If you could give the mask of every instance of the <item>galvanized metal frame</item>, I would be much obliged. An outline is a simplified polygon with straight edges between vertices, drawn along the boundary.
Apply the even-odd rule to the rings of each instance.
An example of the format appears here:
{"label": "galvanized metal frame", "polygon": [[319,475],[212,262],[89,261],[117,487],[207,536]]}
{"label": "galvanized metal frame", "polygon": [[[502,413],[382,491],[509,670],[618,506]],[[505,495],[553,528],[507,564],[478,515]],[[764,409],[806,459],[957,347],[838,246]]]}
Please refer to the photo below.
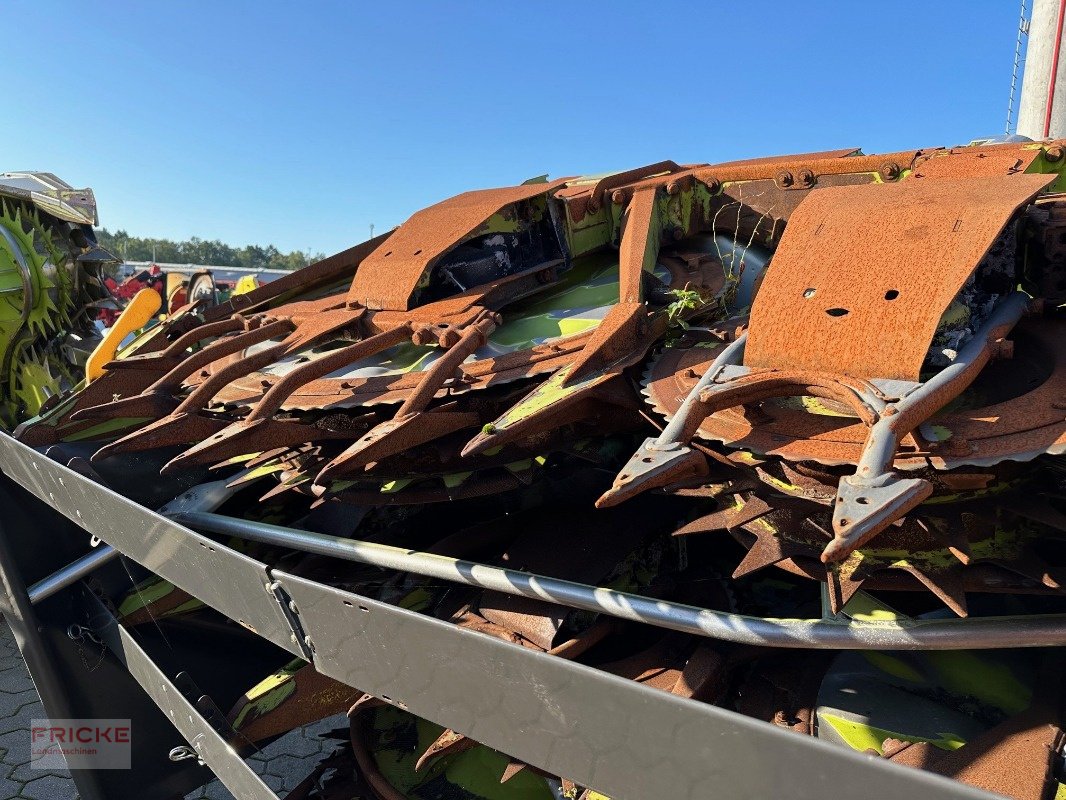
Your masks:
{"label": "galvanized metal frame", "polygon": [[[700,798],[723,794],[740,799],[787,795],[798,800],[824,797],[826,792],[904,800],[919,796],[933,800],[988,798],[992,796],[941,777],[858,754],[715,707],[673,696],[596,670],[458,628],[447,623],[276,570],[150,511],[0,434],[0,490],[17,483],[40,500],[39,516],[61,513],[78,526],[287,651],[310,657],[319,671],[545,769],[619,798]],[[88,618],[128,671],[236,796],[268,800],[273,796],[239,761],[237,754],[131,635],[118,626],[106,608],[79,584],[63,590],[34,607],[25,588],[45,575],[23,575],[8,541],[41,534],[0,524],[0,575],[8,598],[0,600],[13,627],[24,632],[18,640],[51,715],[65,715],[63,686],[47,678],[55,663],[46,645],[31,634],[63,624],[54,609],[65,609],[72,623]],[[126,791],[108,787],[107,799],[171,797],[137,776]],[[94,773],[74,777],[88,800],[106,796],[93,788]],[[145,734],[164,741],[157,727]]]}
{"label": "galvanized metal frame", "polygon": [[232,746],[201,712],[190,698],[162,671],[128,631],[122,627],[102,602],[84,587],[80,587],[81,596],[87,608],[91,609],[91,624],[97,635],[157,705],[168,715],[174,726],[188,742],[198,759],[210,768],[235,797],[250,800],[279,800],[277,796],[236,752]]}

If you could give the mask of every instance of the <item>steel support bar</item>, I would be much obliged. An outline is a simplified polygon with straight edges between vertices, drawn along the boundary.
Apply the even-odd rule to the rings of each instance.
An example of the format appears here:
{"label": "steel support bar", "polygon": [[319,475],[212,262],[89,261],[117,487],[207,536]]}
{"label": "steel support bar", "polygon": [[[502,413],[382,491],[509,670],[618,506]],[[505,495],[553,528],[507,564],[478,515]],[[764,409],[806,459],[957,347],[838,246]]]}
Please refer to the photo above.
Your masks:
{"label": "steel support bar", "polygon": [[83,598],[90,611],[91,626],[95,632],[155,703],[168,717],[177,730],[186,740],[204,764],[208,766],[234,796],[243,800],[279,800],[278,795],[274,793],[200,713],[140,646],[126,629],[122,627],[106,607],[87,588],[83,593]]}
{"label": "steel support bar", "polygon": [[990,799],[990,795],[932,774],[908,768],[807,737],[711,705],[681,698],[586,666],[521,647],[429,617],[274,570],[274,577],[294,602],[302,626],[311,640],[316,670],[555,774],[565,776],[618,800],[690,800],[788,797],[792,800],[823,800],[829,794],[841,797],[875,797],[881,800]]}
{"label": "steel support bar", "polygon": [[844,619],[773,619],[727,613],[559,579],[370,542],[348,539],[203,512],[182,512],[174,518],[189,526],[220,534],[449,581],[465,585],[556,603],[687,633],[752,645],[794,648],[871,649],[892,650],[1012,648],[1066,645],[1066,615],[959,619],[876,621],[863,622]]}
{"label": "steel support bar", "polygon": [[197,534],[139,505],[82,475],[48,458],[6,435],[0,433],[0,471],[82,528],[140,564],[277,645],[301,657],[306,653],[293,638],[291,625],[271,592],[269,575],[264,564]]}
{"label": "steel support bar", "polygon": [[31,604],[37,604],[70,586],[91,573],[101,566],[115,559],[120,555],[119,551],[108,545],[101,545],[88,554],[32,585],[28,590],[28,596]]}

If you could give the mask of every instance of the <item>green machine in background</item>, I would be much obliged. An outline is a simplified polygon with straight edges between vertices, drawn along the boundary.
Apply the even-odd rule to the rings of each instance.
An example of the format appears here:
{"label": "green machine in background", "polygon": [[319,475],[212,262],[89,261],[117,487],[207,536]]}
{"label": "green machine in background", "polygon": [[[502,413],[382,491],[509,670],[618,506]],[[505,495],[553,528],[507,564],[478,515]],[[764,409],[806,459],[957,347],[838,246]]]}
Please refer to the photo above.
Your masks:
{"label": "green machine in background", "polygon": [[0,371],[0,425],[9,429],[22,420],[37,414],[49,399],[79,383],[85,362],[100,340],[95,321],[97,305],[110,302],[102,281],[102,269],[118,260],[96,244],[93,227],[97,220],[95,199],[91,189],[75,189],[50,173],[32,172],[0,172]]}

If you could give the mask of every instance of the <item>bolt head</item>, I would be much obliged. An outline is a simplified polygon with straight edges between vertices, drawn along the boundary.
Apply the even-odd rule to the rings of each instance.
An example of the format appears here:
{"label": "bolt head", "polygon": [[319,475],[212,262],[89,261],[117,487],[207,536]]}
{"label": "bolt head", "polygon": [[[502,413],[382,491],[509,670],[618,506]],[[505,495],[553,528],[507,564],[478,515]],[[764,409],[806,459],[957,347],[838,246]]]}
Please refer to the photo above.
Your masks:
{"label": "bolt head", "polygon": [[879,167],[879,172],[882,177],[887,180],[893,180],[899,177],[900,173],[900,169],[899,165],[893,162],[886,162]]}

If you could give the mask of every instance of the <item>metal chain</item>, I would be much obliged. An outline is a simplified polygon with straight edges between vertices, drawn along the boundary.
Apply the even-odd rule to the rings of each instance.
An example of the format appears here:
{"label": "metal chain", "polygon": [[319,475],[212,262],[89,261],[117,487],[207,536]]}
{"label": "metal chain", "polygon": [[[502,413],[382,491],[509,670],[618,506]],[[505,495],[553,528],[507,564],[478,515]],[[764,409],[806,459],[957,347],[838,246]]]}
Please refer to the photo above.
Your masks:
{"label": "metal chain", "polygon": [[[87,672],[93,672],[102,664],[107,650],[106,646],[91,628],[77,624],[71,624],[67,630],[67,636],[76,643],[76,649]],[[94,646],[99,648],[95,662],[91,663],[86,648],[86,642],[90,642]]]}
{"label": "metal chain", "polygon": [[1026,0],[1021,0],[1020,14],[1017,35],[1007,114],[1005,134],[1010,135],[1013,121],[1013,110],[1018,78],[1022,61],[1022,47],[1023,37],[1027,36],[1029,31],[1029,21],[1026,16]]}

